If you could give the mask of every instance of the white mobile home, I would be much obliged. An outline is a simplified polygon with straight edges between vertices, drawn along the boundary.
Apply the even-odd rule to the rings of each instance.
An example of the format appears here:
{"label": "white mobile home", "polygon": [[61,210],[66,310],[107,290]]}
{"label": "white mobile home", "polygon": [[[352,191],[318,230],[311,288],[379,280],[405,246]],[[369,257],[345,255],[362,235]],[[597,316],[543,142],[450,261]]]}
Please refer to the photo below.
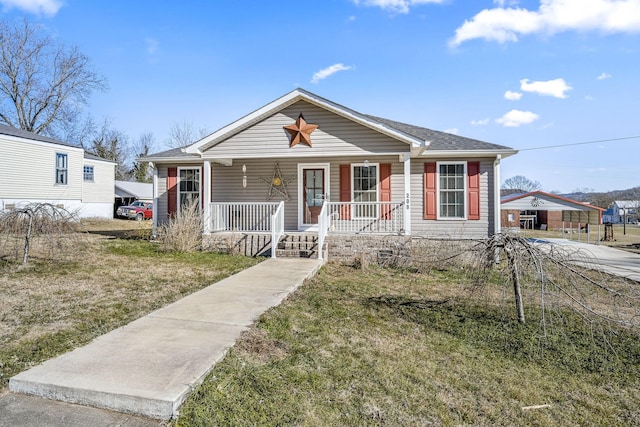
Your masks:
{"label": "white mobile home", "polygon": [[75,146],[47,137],[0,124],[0,151],[3,160],[0,164],[0,209],[10,209],[30,202],[50,203],[61,207],[81,217],[95,217],[112,218],[114,201],[115,163],[85,152],[83,148]]}

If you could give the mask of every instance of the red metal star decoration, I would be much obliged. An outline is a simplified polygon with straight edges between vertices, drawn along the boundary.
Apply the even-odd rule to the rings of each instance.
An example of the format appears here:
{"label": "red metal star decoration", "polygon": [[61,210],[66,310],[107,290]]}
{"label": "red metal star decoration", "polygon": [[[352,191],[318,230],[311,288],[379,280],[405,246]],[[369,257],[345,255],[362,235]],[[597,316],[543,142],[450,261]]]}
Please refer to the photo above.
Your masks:
{"label": "red metal star decoration", "polygon": [[290,148],[293,147],[299,143],[302,142],[310,147],[312,146],[311,137],[311,133],[317,129],[319,125],[313,124],[308,124],[301,113],[300,114],[294,125],[283,126],[283,128],[291,135]]}

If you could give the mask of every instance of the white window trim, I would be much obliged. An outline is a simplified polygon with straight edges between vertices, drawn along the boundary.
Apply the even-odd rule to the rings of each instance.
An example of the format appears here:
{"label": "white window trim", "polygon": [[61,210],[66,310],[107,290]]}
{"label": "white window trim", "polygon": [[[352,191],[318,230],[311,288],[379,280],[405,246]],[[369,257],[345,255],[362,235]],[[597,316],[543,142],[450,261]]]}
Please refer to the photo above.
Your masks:
{"label": "white window trim", "polygon": [[[67,186],[69,182],[69,157],[68,153],[62,152],[55,152],[55,171],[54,184],[60,186]],[[65,169],[65,183],[58,182],[58,171],[63,169],[59,169],[58,164],[58,156],[64,156],[66,165]]]}
{"label": "white window trim", "polygon": [[[436,200],[437,220],[448,221],[459,221],[468,219],[468,192],[467,161],[440,161],[436,163]],[[463,197],[464,203],[463,210],[464,214],[463,217],[444,217],[440,215],[441,210],[440,207],[440,165],[458,165],[460,164],[464,165],[463,172]]]}
{"label": "white window trim", "polygon": [[[83,182],[95,182],[95,169],[94,165],[83,165]],[[91,168],[91,174],[92,178],[90,179],[86,179],[85,172],[85,168]]]}
{"label": "white window trim", "polygon": [[[355,177],[355,172],[354,174],[355,167],[364,167],[366,163],[362,162],[363,163],[351,163],[350,177],[351,181],[350,185],[351,187],[351,201],[355,204],[355,187],[354,183]],[[376,203],[380,202],[380,163],[372,163],[368,163],[368,167],[376,166]],[[379,209],[376,209],[376,213],[375,217],[364,217],[355,216],[355,206],[352,213],[352,217],[358,219],[375,219],[380,217]]]}
{"label": "white window trim", "polygon": [[177,167],[176,192],[176,211],[177,215],[180,215],[181,207],[181,192],[180,190],[181,176],[180,172],[184,170],[198,170],[200,174],[200,181],[198,187],[198,195],[201,204],[202,202],[202,181],[203,177],[202,168],[199,166],[195,166],[191,167]]}

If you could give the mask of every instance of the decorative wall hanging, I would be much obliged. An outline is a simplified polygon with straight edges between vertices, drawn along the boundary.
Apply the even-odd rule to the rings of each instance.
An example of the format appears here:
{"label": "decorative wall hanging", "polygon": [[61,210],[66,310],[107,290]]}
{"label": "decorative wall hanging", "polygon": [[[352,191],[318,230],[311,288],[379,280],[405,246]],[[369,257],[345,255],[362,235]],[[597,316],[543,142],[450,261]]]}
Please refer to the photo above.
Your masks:
{"label": "decorative wall hanging", "polygon": [[280,170],[278,162],[276,162],[274,169],[273,176],[269,179],[262,177],[260,179],[269,185],[269,190],[267,196],[267,200],[271,200],[274,195],[278,193],[284,197],[287,202],[289,198],[286,185],[294,179],[295,179],[295,176],[283,176]]}
{"label": "decorative wall hanging", "polygon": [[311,133],[317,129],[319,125],[313,124],[308,124],[301,113],[300,114],[294,125],[283,126],[283,128],[291,135],[290,148],[294,147],[296,145],[301,142],[304,143],[310,147],[312,147],[311,137]]}

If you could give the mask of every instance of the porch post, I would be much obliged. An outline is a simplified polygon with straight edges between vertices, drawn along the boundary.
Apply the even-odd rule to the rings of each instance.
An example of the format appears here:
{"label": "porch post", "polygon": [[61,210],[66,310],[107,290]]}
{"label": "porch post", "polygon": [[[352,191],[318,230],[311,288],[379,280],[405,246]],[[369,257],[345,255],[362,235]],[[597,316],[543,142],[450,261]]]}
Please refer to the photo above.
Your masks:
{"label": "porch post", "polygon": [[501,208],[500,175],[500,168],[501,156],[502,155],[498,154],[494,162],[494,227],[494,234],[501,233]]}
{"label": "porch post", "polygon": [[404,164],[404,204],[405,202],[404,211],[404,223],[405,235],[411,235],[411,206],[410,202],[411,186],[411,168],[410,155],[411,154],[407,153],[403,155],[401,159]]}
{"label": "porch post", "polygon": [[211,160],[204,160],[203,172],[204,186],[203,205],[204,203],[203,217],[204,225],[203,230],[203,234],[210,234],[210,230],[211,226],[210,222],[211,220],[211,196],[212,192],[211,173]]}
{"label": "porch post", "polygon": [[153,193],[152,195],[153,199],[152,214],[152,236],[157,236],[158,220],[158,169],[155,163],[149,163],[153,170],[152,185],[152,189]]}

